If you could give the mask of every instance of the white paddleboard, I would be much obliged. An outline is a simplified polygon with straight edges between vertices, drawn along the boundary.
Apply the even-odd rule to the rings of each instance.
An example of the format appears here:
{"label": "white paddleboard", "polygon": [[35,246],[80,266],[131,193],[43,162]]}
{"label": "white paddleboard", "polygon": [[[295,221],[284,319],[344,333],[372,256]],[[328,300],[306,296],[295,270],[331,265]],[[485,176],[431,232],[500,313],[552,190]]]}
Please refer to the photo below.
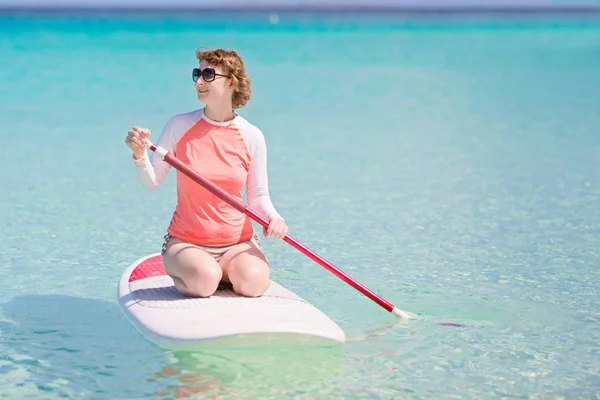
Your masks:
{"label": "white paddleboard", "polygon": [[345,342],[345,335],[341,328],[321,311],[289,290],[273,281],[265,294],[256,298],[249,298],[238,295],[230,289],[220,289],[210,298],[192,298],[181,295],[175,288],[173,281],[165,272],[160,254],[152,254],[137,260],[122,274],[118,287],[119,304],[128,318],[147,339],[164,348],[176,350],[211,348],[240,348],[306,346],[334,346]]}

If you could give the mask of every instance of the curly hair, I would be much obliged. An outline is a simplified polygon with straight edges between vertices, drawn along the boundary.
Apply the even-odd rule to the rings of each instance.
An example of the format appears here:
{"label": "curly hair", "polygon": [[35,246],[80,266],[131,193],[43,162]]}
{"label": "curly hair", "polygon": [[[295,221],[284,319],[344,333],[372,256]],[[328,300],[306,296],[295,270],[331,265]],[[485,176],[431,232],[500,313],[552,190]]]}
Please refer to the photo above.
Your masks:
{"label": "curly hair", "polygon": [[249,101],[251,93],[251,82],[245,70],[244,64],[240,56],[235,50],[219,49],[206,49],[198,48],[196,51],[196,56],[199,62],[204,61],[212,65],[226,69],[228,75],[233,80],[234,88],[232,99],[233,108],[236,109],[243,107]]}

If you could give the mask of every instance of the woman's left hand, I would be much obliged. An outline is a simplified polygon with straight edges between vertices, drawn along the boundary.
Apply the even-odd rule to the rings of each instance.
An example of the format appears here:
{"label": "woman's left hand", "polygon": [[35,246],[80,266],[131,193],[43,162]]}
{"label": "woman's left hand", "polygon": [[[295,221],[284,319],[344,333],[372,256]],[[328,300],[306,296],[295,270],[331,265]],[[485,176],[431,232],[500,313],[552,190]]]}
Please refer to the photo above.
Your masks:
{"label": "woman's left hand", "polygon": [[265,237],[271,236],[277,238],[282,239],[286,235],[288,231],[288,227],[283,219],[278,217],[273,217],[269,222],[268,228],[263,227],[263,233]]}

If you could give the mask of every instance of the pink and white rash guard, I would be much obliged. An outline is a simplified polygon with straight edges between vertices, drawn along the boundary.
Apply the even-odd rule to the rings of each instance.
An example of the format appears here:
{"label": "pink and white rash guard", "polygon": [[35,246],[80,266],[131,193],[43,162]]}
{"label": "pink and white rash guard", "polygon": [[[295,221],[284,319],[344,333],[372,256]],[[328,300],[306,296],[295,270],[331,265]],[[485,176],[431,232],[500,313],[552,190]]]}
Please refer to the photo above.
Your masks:
{"label": "pink and white rash guard", "polygon": [[[197,172],[242,202],[242,188],[246,185],[246,195],[249,207],[267,220],[279,215],[271,201],[268,189],[266,145],[263,132],[236,113],[232,121],[219,122],[208,119],[204,114],[204,109],[176,115],[168,121],[156,143],[170,152]],[[174,237],[186,242],[202,245],[213,246],[229,245],[250,239],[255,232],[250,219],[177,170],[177,204],[167,232]],[[171,166],[154,153],[150,157],[146,156],[135,161],[138,174],[145,187],[149,190],[156,188],[164,181]]]}

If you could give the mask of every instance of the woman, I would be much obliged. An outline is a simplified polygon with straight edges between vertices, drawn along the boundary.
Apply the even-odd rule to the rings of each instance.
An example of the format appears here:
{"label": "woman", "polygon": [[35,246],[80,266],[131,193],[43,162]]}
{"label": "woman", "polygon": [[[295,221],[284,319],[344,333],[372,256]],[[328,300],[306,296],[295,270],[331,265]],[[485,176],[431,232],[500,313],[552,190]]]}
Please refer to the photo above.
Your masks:
{"label": "woman", "polygon": [[[245,184],[248,206],[270,222],[268,228],[263,228],[264,237],[283,238],[287,232],[287,225],[270,200],[268,189],[266,145],[262,132],[234,111],[244,106],[250,98],[250,82],[241,59],[235,51],[221,49],[205,50],[198,49],[196,53],[200,68],[194,68],[192,74],[198,98],[206,107],[195,111],[176,115],[169,120],[158,138],[157,143],[209,180],[241,201],[242,189]],[[221,282],[230,283],[235,291],[243,296],[254,297],[263,295],[270,283],[269,264],[261,249],[250,219],[184,175],[177,171],[177,205],[168,228],[162,248],[162,257],[166,272],[173,280],[178,291],[184,295],[194,297],[208,297],[214,293]],[[134,127],[128,131],[125,142],[132,151],[139,177],[148,190],[158,187],[164,180],[171,166],[155,155],[149,157],[145,146],[151,132],[146,128]]]}

